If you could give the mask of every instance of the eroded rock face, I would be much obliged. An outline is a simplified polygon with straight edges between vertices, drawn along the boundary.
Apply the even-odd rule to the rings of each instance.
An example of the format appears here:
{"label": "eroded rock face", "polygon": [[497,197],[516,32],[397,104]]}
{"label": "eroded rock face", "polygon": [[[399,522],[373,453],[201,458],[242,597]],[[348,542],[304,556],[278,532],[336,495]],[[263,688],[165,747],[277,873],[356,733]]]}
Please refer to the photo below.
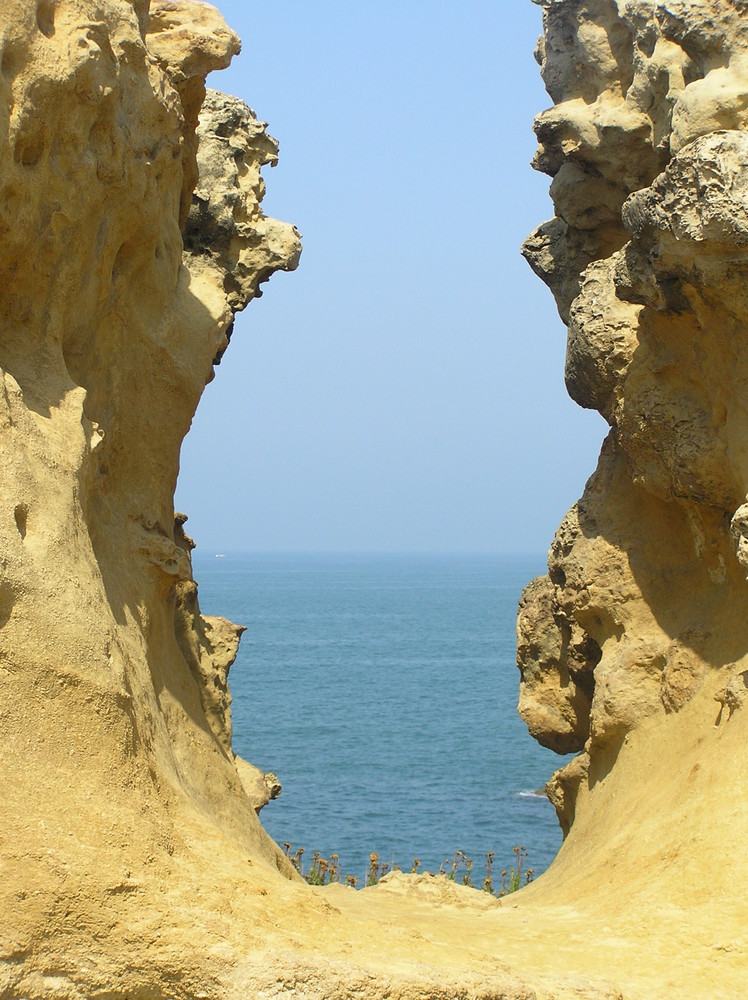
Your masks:
{"label": "eroded rock face", "polygon": [[552,172],[559,216],[533,236],[528,252],[569,316],[568,384],[580,404],[599,408],[612,427],[596,472],[554,539],[547,577],[529,586],[520,612],[521,712],[544,745],[579,754],[548,785],[568,839],[551,871],[510,903],[426,876],[395,875],[371,890],[306,886],[262,829],[256,812],[280,791],[277,778],[233,755],[228,679],[241,628],[200,613],[183,518],[172,509],[180,445],[240,310],[274,269],[295,267],[300,247],[294,228],[262,217],[260,168],[276,158],[276,145],[245,104],[205,90],[205,74],[227,64],[239,43],[213,6],[188,0],[8,0],[0,6],[0,758],[0,997],[17,1000],[147,997],[153,1000],[242,1000],[253,996],[409,1000],[580,998],[741,996],[745,986],[745,861],[746,810],[748,488],[745,449],[746,275],[744,3],[547,1],[544,74],[557,106],[539,120],[539,166]]}
{"label": "eroded rock face", "polygon": [[[120,893],[144,893],[148,871],[164,892],[167,868],[187,859],[202,840],[226,841],[291,879],[296,874],[256,820],[261,798],[233,756],[227,677],[242,630],[223,619],[202,617],[191,572],[188,542],[172,509],[180,446],[238,309],[243,308],[275,270],[295,268],[301,247],[294,227],[262,217],[260,166],[275,157],[275,143],[242,102],[211,95],[200,125],[207,72],[227,66],[240,44],[213,6],[187,0],[176,3],[121,0],[11,0],[0,9],[0,228],[0,449],[3,472],[0,507],[0,700],[3,779],[0,797],[2,856],[0,994],[93,996],[98,974],[76,976],[59,957],[58,986],[45,984],[44,960],[23,963],[43,934],[59,943],[69,926],[95,935],[93,911]],[[209,205],[198,191],[198,137],[211,155]],[[224,241],[208,254],[198,234],[212,225]],[[183,228],[194,201],[196,217],[189,221],[190,252],[183,251]],[[152,907],[146,923],[161,920]],[[272,780],[263,800],[278,789]]]}
{"label": "eroded rock face", "polygon": [[[748,6],[735,0],[683,3],[548,0],[544,6],[545,39],[539,48],[543,77],[556,106],[537,118],[537,167],[550,173],[557,218],[530,237],[524,254],[552,289],[568,329],[566,384],[578,404],[599,410],[612,429],[582,498],[560,526],[549,555],[549,575],[526,588],[519,615],[520,712],[535,737],[554,749],[583,751],[548,787],[566,834],[581,812],[594,810],[594,786],[610,773],[628,736],[645,726],[667,732],[667,717],[703,705],[705,733],[713,722],[713,697],[723,705],[722,723],[743,703],[743,661],[748,652],[745,513],[748,490],[748,430],[744,394],[748,371],[748,118]],[[587,654],[580,673],[571,652],[581,649]]]}
{"label": "eroded rock face", "polygon": [[202,106],[199,132],[200,144],[197,157],[199,176],[184,234],[185,251],[192,272],[207,269],[222,286],[231,310],[240,311],[252,299],[262,295],[260,285],[279,269],[292,269],[297,266],[301,249],[298,233],[286,224],[263,216],[260,206],[265,190],[260,168],[278,163],[278,144],[266,131],[265,126],[240,99],[209,90]]}
{"label": "eroded rock face", "polygon": [[628,195],[649,185],[677,151],[697,137],[721,129],[743,129],[746,118],[745,80],[746,12],[743,0],[710,0],[670,4],[642,0],[543,0],[544,32],[536,54],[554,107],[538,116],[534,127],[540,144],[533,165],[552,176],[551,193],[557,217],[540,227],[528,240],[523,249],[530,265],[552,288],[562,319],[568,321],[570,304],[578,293],[580,274],[592,261],[607,259],[629,239],[620,212]]}

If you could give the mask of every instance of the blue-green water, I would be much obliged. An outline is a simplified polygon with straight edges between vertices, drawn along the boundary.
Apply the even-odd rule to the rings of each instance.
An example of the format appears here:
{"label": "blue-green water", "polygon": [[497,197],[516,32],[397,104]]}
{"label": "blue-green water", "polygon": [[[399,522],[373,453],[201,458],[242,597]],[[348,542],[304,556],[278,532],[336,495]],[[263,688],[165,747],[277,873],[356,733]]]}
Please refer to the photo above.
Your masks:
{"label": "blue-green water", "polygon": [[516,713],[519,674],[515,665],[516,604],[524,584],[544,570],[544,558],[485,556],[208,556],[195,553],[194,564],[203,614],[220,614],[248,627],[230,676],[235,751],[261,768],[276,772],[284,788],[281,797],[262,811],[262,822],[276,841],[305,847],[307,861],[313,850],[340,856],[344,874],[364,875],[370,852],[409,868],[415,856],[431,871],[459,850],[476,859],[475,874],[479,876],[486,853],[494,850],[499,870],[513,862],[512,847],[521,844],[529,850],[529,862],[538,873],[549,865],[562,841],[555,814],[548,801],[533,794],[563,760],[534,743]]}

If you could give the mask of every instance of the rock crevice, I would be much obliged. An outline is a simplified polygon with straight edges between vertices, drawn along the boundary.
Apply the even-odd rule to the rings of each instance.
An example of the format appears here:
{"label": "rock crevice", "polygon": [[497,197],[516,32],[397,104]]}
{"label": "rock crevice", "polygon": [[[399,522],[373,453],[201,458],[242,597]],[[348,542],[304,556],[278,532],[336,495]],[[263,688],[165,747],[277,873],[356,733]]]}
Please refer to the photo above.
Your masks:
{"label": "rock crevice", "polygon": [[735,847],[745,835],[748,620],[748,346],[748,147],[746,143],[748,8],[744,0],[543,0],[545,36],[537,52],[554,107],[538,116],[536,166],[551,175],[556,216],[529,238],[525,256],[551,287],[569,331],[565,381],[578,404],[599,410],[611,427],[596,470],[552,541],[548,575],[528,585],[519,611],[520,712],[543,745],[576,756],[547,785],[567,839],[549,872],[508,902],[441,879],[397,873],[370,890],[307,886],[261,827],[257,812],[281,790],[277,780],[232,753],[229,676],[242,628],[200,611],[184,517],[172,507],[181,443],[242,310],[275,270],[295,268],[301,247],[294,227],[263,216],[261,167],[274,164],[278,146],[246,104],[206,88],[205,77],[238,53],[239,41],[212,5],[188,0],[4,0],[0,8],[0,816],[0,996],[13,1000],[126,1000],[238,1000],[252,996],[544,1000],[740,996],[745,988],[746,860]]}

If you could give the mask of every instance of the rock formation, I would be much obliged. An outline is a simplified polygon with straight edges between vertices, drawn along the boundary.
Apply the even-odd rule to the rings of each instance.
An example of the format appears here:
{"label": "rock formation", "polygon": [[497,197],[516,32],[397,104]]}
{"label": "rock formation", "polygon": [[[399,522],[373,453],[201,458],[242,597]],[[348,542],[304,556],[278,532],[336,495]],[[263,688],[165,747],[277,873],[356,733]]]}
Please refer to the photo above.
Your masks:
{"label": "rock formation", "polygon": [[[536,168],[549,173],[556,217],[536,230],[523,249],[528,262],[550,287],[568,331],[565,379],[569,393],[579,405],[598,410],[610,426],[597,469],[555,536],[549,556],[549,574],[526,587],[519,613],[520,712],[541,744],[576,757],[547,784],[568,841],[556,867],[560,871],[598,844],[610,809],[618,826],[604,854],[613,867],[625,834],[634,863],[623,862],[632,881],[645,872],[676,907],[695,893],[720,897],[727,910],[736,903],[730,884],[745,867],[732,851],[748,828],[748,812],[734,800],[745,783],[743,762],[747,720],[743,712],[746,670],[748,431],[743,394],[748,372],[748,5],[742,0],[708,0],[699,4],[596,0],[549,0],[543,3],[545,34],[537,53],[554,108],[538,116]],[[659,871],[647,865],[659,854]]]}
{"label": "rock formation", "polygon": [[538,48],[543,77],[556,105],[535,120],[540,147],[534,164],[551,175],[556,218],[531,235],[523,252],[551,288],[568,327],[566,385],[578,405],[598,410],[611,427],[596,473],[557,533],[549,558],[549,576],[532,582],[524,594],[519,617],[520,711],[537,740],[557,751],[583,753],[549,786],[565,826],[580,789],[593,783],[598,768],[609,769],[627,734],[649,718],[664,720],[735,672],[748,647],[740,610],[747,600],[742,534],[748,475],[742,389],[748,357],[740,342],[748,319],[745,254],[748,242],[748,40],[747,5],[719,0],[707,4],[545,3],[545,39]]}
{"label": "rock formation", "polygon": [[244,103],[205,89],[206,74],[226,66],[240,45],[213,6],[194,0],[6,0],[0,11],[0,375],[0,761],[0,997],[45,1000],[275,997],[602,998],[738,996],[743,991],[748,911],[740,890],[748,870],[739,842],[748,831],[745,798],[748,557],[748,427],[744,413],[748,185],[748,4],[743,0],[544,0],[545,39],[538,51],[554,109],[539,116],[537,166],[551,174],[557,217],[529,238],[525,255],[551,287],[569,329],[567,384],[577,402],[600,410],[612,427],[596,472],[553,541],[548,575],[527,589],[520,612],[521,711],[541,743],[577,755],[549,784],[568,838],[551,871],[509,903],[427,876],[390,875],[376,889],[309,888],[260,826],[258,811],[280,788],[232,752],[228,674],[242,629],[200,613],[183,516],[172,509],[180,445],[231,335],[233,318],[275,270],[295,268],[301,247],[294,227],[263,217],[261,166],[274,162],[278,147]]}
{"label": "rock formation", "polygon": [[[260,167],[276,160],[277,146],[244,103],[205,91],[205,75],[228,65],[240,44],[213,6],[188,2],[10,0],[0,14],[2,133],[0,144],[2,247],[0,447],[3,467],[0,578],[4,869],[20,876],[2,879],[4,995],[44,993],[27,958],[38,951],[32,927],[52,937],[87,925],[74,900],[107,910],[107,899],[139,892],[143,871],[168,865],[192,841],[224,836],[293,877],[288,861],[262,830],[255,812],[279,789],[233,755],[227,677],[242,630],[223,619],[201,617],[190,565],[190,544],[172,507],[181,445],[216,359],[224,351],[234,318],[276,269],[296,267],[301,246],[294,227],[262,217]],[[87,996],[96,984],[95,972],[78,988]],[[23,872],[36,867],[38,876],[28,889]],[[55,977],[62,981],[68,970],[57,961]]]}

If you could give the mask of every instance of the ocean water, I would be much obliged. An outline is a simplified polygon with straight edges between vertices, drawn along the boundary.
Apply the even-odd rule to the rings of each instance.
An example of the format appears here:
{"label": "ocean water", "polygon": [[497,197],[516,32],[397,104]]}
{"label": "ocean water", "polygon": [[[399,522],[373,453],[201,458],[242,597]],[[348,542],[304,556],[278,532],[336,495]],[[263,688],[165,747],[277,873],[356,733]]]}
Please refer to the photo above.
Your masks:
{"label": "ocean water", "polygon": [[223,615],[248,627],[230,676],[235,751],[262,769],[276,772],[283,786],[282,796],[262,810],[261,820],[275,841],[305,848],[305,863],[315,850],[340,856],[343,872],[364,879],[371,851],[409,871],[414,857],[433,872],[458,849],[474,859],[474,877],[482,878],[485,854],[495,852],[495,874],[513,863],[513,846],[524,845],[537,875],[550,864],[562,840],[553,808],[537,791],[564,759],[536,745],[516,713],[519,675],[515,663],[515,624],[517,604],[523,585],[545,570],[543,556],[318,556],[226,555],[222,558],[196,552],[193,559],[202,613]]}

